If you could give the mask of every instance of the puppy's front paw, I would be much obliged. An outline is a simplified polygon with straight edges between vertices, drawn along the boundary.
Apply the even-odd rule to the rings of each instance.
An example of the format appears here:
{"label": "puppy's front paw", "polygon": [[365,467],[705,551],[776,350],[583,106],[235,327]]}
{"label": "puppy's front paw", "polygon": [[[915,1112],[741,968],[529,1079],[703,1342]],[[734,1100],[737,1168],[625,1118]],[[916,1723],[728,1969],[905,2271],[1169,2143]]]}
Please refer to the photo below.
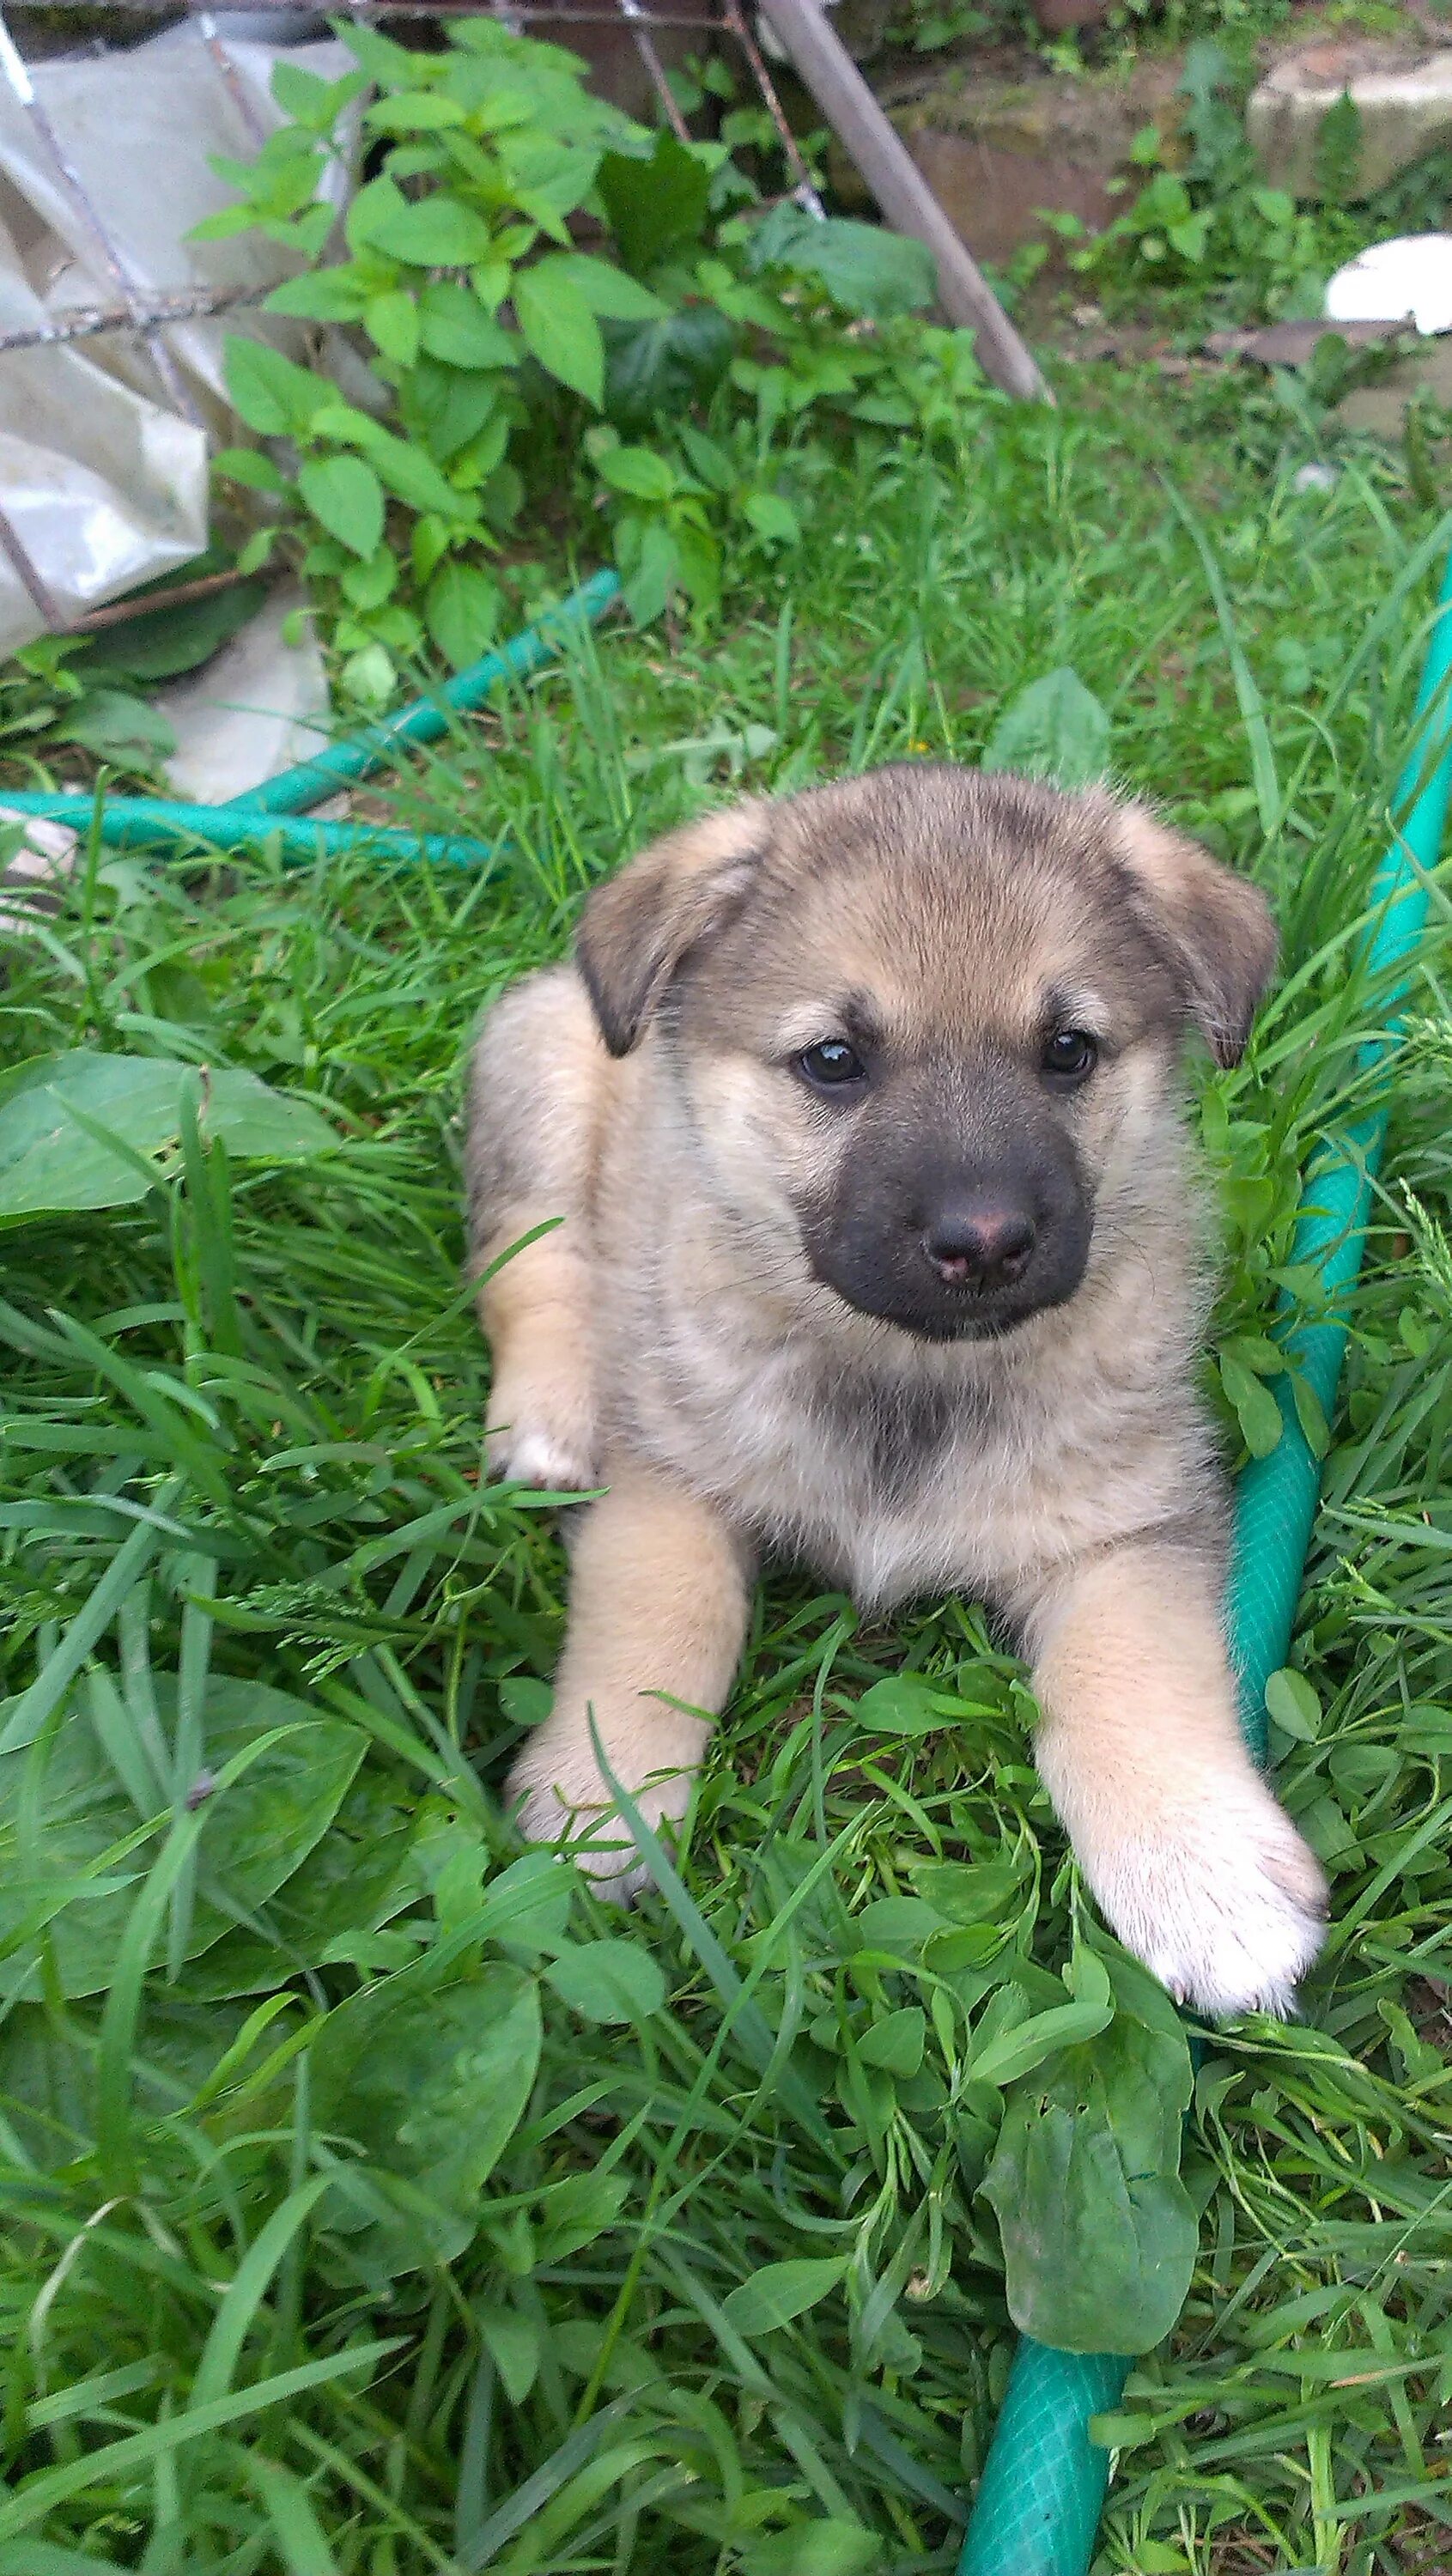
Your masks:
{"label": "puppy's front paw", "polygon": [[[525,1840],[567,1850],[605,1897],[628,1904],[653,1882],[600,1772],[588,1731],[545,1721],[525,1745],[506,1783],[506,1803],[519,1802],[518,1825]],[[678,1823],[686,1812],[701,1745],[681,1743],[679,1767],[661,1767],[645,1779],[634,1779],[624,1757],[610,1753],[611,1766],[648,1824]],[[673,1724],[682,1730],[696,1723],[672,1711]],[[702,1744],[708,1729],[696,1726]]]}
{"label": "puppy's front paw", "polygon": [[487,1469],[491,1480],[515,1482],[545,1493],[591,1492],[599,1483],[595,1426],[581,1405],[568,1402],[559,1390],[543,1390],[505,1378],[494,1389],[486,1432]]}
{"label": "puppy's front paw", "polygon": [[1089,1878],[1115,1931],[1178,2000],[1216,2017],[1257,2010],[1284,2016],[1292,2011],[1297,1983],[1313,1963],[1324,1939],[1328,1889],[1321,1866],[1272,1796],[1254,1780],[1209,1788],[1200,1807],[1161,1816],[1099,1857]]}

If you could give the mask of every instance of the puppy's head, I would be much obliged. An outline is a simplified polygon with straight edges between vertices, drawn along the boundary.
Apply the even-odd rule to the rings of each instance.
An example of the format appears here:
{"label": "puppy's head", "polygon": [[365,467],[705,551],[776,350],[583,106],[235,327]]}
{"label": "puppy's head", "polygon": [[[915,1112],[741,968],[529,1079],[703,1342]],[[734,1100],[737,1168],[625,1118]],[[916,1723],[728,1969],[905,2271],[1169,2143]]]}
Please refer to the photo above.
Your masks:
{"label": "puppy's head", "polygon": [[926,764],[893,767],[777,803],[745,804],[667,838],[590,898],[577,952],[608,1047],[624,1055],[649,1028],[687,1109],[695,1149],[719,1202],[771,1246],[782,1271],[803,1270],[853,1308],[929,1339],[994,1336],[1075,1295],[1096,1233],[1124,1223],[1135,1174],[1174,1128],[1174,1066],[1187,1029],[1197,1027],[1222,1065],[1237,1060],[1274,962],[1275,934],[1262,896],[1143,809],[1097,790],[1071,795],[1015,778]]}

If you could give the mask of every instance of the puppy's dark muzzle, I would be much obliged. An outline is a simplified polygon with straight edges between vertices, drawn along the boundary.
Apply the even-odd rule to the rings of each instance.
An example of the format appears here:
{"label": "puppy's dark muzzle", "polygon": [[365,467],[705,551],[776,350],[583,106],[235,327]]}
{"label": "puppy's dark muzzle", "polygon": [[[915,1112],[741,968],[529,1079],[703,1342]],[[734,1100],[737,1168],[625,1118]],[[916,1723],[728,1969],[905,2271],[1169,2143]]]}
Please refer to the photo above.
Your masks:
{"label": "puppy's dark muzzle", "polygon": [[1092,1225],[1092,1205],[1072,1169],[1029,1172],[1025,1180],[952,1174],[948,1188],[903,1187],[889,1169],[887,1187],[857,1193],[846,1187],[824,1207],[804,1211],[803,1245],[816,1278],[859,1312],[891,1323],[925,1340],[994,1339],[1074,1295],[1083,1277]]}

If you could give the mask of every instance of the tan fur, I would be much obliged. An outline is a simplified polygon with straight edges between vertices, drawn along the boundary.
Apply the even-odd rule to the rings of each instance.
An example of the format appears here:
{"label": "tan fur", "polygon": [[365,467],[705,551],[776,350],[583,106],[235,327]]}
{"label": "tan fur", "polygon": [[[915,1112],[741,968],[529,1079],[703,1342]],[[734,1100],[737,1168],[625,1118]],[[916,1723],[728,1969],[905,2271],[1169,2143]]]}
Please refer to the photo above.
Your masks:
{"label": "tan fur", "polygon": [[653,1467],[624,1464],[613,1471],[609,1493],[584,1513],[571,1550],[571,1624],[556,1677],[553,1712],[532,1737],[519,1785],[530,1787],[532,1828],[549,1840],[568,1831],[589,1833],[588,1863],[599,1878],[621,1880],[626,1891],[639,1882],[635,1851],[605,1793],[590,1733],[591,1717],[611,1772],[634,1794],[648,1822],[682,1817],[714,1716],[730,1688],[749,1609],[750,1552],[712,1509]]}
{"label": "tan fur", "polygon": [[1030,1625],[1034,1688],[1044,1714],[1035,1745],[1037,1763],[1092,1891],[1122,1937],[1177,1996],[1213,2013],[1280,2005],[1324,1904],[1324,1878],[1314,1858],[1245,1755],[1222,1643],[1219,1598],[1193,1552],[1145,1544],[1090,1561],[1036,1604]]}
{"label": "tan fur", "polygon": [[[628,1882],[634,1856],[599,1826],[608,1798],[589,1740],[591,1708],[613,1772],[657,1816],[677,1817],[740,1648],[751,1562],[763,1546],[803,1558],[872,1609],[955,1586],[998,1605],[1025,1639],[1043,1712],[1040,1766],[1093,1892],[1119,1933],[1175,1991],[1210,2009],[1284,2008],[1319,1942],[1322,1876],[1243,1752],[1222,1633],[1224,1488],[1190,1381],[1208,1307],[1204,1232],[1175,1098],[1179,1029],[1192,1017],[1223,1058],[1237,1052],[1274,951],[1261,898],[1141,809],[928,768],[883,772],[775,805],[740,807],[659,844],[590,898],[576,964],[527,980],[494,1009],[475,1054],[469,1146],[472,1258],[480,1268],[551,1216],[564,1222],[496,1270],[480,1299],[496,1365],[489,1445],[494,1471],[551,1487],[607,1485],[574,1536],[571,1622],[551,1717],[523,1747],[511,1786],[532,1837],[592,1836],[587,1865]],[[804,1212],[843,1188],[851,1126],[806,1097],[790,1063],[865,994],[901,1079],[901,1153],[913,1150],[919,1098],[966,1155],[998,1134],[991,1063],[1028,1064],[1048,1003],[1106,1031],[1106,1058],[1066,1118],[1095,1214],[1083,1277],[1070,1295],[987,1339],[931,1339],[845,1300],[808,1259]]]}

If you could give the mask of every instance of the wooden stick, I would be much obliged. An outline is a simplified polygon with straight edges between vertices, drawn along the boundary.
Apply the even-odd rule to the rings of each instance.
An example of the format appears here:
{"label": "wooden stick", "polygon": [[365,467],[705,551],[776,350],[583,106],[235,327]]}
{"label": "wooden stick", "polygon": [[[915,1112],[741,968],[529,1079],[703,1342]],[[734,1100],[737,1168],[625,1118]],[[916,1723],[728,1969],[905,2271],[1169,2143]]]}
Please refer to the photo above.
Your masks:
{"label": "wooden stick", "polygon": [[225,571],[152,593],[142,598],[126,598],[90,611],[77,620],[68,631],[84,633],[165,611],[258,577],[229,569]]}
{"label": "wooden stick", "polygon": [[923,241],[937,260],[939,301],[952,324],[975,330],[977,355],[989,378],[1020,398],[1050,402],[1054,399],[1032,356],[1003,311],[971,255],[936,200],[904,144],[830,24],[820,0],[761,0],[762,6],[804,84],[846,148],[886,219],[897,231]]}

